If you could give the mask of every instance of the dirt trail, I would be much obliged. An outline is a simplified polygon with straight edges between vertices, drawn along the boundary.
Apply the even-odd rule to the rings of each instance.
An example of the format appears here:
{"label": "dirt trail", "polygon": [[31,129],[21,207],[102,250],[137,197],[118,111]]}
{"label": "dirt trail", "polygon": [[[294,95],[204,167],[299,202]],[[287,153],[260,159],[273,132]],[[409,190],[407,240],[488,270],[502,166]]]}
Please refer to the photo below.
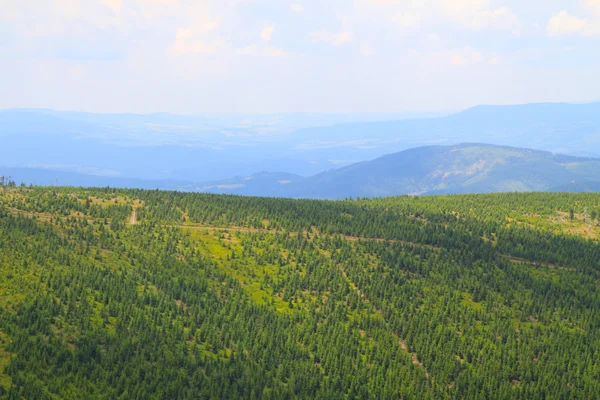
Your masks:
{"label": "dirt trail", "polygon": [[556,265],[551,263],[543,262],[539,262],[533,261],[518,257],[505,254],[499,254],[503,257],[507,259],[512,262],[529,265],[534,267],[536,266],[545,267],[550,269],[554,269],[568,271],[577,271],[577,268],[573,267],[569,267]]}
{"label": "dirt trail", "polygon": [[281,231],[268,230],[264,229],[243,227],[235,226],[225,227],[221,227],[206,225],[172,225],[161,225],[162,227],[173,228],[185,229],[198,230],[219,231],[242,232],[261,232],[274,233],[278,233]]}
{"label": "dirt trail", "polygon": [[130,224],[133,225],[137,224],[137,220],[136,209],[135,206],[132,211],[132,213],[130,217]]}

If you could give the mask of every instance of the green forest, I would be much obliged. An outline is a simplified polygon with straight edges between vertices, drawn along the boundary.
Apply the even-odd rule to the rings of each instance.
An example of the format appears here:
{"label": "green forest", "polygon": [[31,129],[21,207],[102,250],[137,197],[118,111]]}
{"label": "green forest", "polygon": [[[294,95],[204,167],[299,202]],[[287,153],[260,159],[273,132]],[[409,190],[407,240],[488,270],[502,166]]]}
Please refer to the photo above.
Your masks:
{"label": "green forest", "polygon": [[600,397],[600,194],[520,193],[385,198],[330,201],[248,197],[113,188],[21,187],[0,184],[0,399],[529,399],[591,399]]}

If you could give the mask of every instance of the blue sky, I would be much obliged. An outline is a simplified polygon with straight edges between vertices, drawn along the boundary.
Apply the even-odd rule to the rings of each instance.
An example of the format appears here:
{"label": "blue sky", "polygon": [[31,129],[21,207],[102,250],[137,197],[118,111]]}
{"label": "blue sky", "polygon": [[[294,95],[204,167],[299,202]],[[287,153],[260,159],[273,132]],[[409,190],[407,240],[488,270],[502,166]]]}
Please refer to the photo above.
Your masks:
{"label": "blue sky", "polygon": [[192,113],[215,112],[407,112],[437,110],[456,110],[478,104],[503,104],[548,101],[582,102],[600,100],[600,0],[192,0],[3,0],[0,15],[0,108],[32,107],[103,112],[158,112]]}

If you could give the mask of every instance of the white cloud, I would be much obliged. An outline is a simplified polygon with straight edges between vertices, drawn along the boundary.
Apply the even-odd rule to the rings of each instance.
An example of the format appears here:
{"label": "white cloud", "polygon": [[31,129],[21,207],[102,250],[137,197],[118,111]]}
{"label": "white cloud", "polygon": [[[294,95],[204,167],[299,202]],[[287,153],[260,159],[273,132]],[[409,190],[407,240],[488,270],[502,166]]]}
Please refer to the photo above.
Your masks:
{"label": "white cloud", "polygon": [[600,35],[600,24],[595,24],[585,19],[583,19],[570,15],[567,11],[563,10],[554,15],[549,21],[547,25],[547,35],[553,37],[578,35],[591,36]]}
{"label": "white cloud", "polygon": [[[192,53],[214,54],[220,49],[225,47],[225,40],[213,33],[221,26],[221,18],[212,14],[207,2],[199,1],[194,4],[186,10],[188,24],[183,27],[179,27],[176,31],[176,37],[171,50],[174,55],[180,55]],[[168,0],[140,0],[155,5],[168,6],[176,2]]]}
{"label": "white cloud", "polygon": [[175,41],[172,47],[172,53],[175,55],[180,55],[197,53],[210,54],[215,54],[220,49],[224,47],[224,42],[220,40],[210,43],[208,43],[201,39],[194,38],[189,29],[180,28],[177,32]]}
{"label": "white cloud", "polygon": [[284,49],[272,47],[268,46],[270,47],[265,48],[263,52],[264,55],[270,57],[286,57],[289,55],[288,54]]}
{"label": "white cloud", "polygon": [[430,26],[438,28],[445,22],[450,22],[458,25],[465,29],[479,31],[487,30],[506,31],[518,34],[522,25],[518,16],[509,7],[492,7],[491,0],[355,0],[355,8],[360,14],[381,19],[390,20],[395,23],[405,31]]}
{"label": "white cloud", "polygon": [[346,44],[351,42],[353,36],[352,32],[348,31],[334,33],[323,29],[309,33],[309,37],[312,41],[317,42],[322,42],[337,46]]}
{"label": "white cloud", "polygon": [[489,0],[439,0],[438,4],[439,3],[443,8],[457,10],[462,13],[472,13],[472,12],[487,8],[491,5]]}
{"label": "white cloud", "polygon": [[60,14],[67,15],[71,17],[77,17],[81,16],[81,8],[82,10],[81,4],[79,0],[55,0],[54,4],[55,4],[56,9]]}
{"label": "white cloud", "polygon": [[270,41],[273,33],[274,31],[274,26],[268,26],[263,29],[260,36],[265,41]]}
{"label": "white cloud", "polygon": [[515,31],[515,32],[520,28],[521,24],[517,15],[511,10],[507,8],[500,8],[492,10],[482,10],[474,14],[469,22],[471,27],[474,29],[493,29]]}
{"label": "white cloud", "polygon": [[450,61],[451,65],[459,66],[471,64],[479,64],[483,62],[485,58],[481,51],[468,46],[451,54]]}
{"label": "white cloud", "polygon": [[370,45],[366,42],[362,42],[360,45],[360,52],[363,56],[367,56],[368,57],[373,55],[374,54],[373,50]]}
{"label": "white cloud", "polygon": [[422,20],[421,16],[415,13],[411,12],[401,12],[396,14],[391,18],[392,22],[401,27],[403,31],[411,31],[415,30],[421,26]]}
{"label": "white cloud", "polygon": [[600,15],[600,0],[587,0],[586,6],[590,9],[594,10],[599,17]]}
{"label": "white cloud", "polygon": [[[544,94],[580,100],[597,96],[600,83],[595,78],[600,67],[596,59],[597,41],[578,39],[582,36],[596,35],[600,26],[600,0],[557,0],[553,2],[512,0],[285,0],[278,9],[263,6],[269,1],[235,0],[0,0],[0,29],[7,39],[0,42],[0,68],[6,76],[22,76],[19,82],[7,81],[0,102],[5,106],[39,106],[107,110],[195,112],[201,109],[226,111],[233,110],[391,111],[397,108],[453,108],[478,102],[549,100]],[[513,34],[533,35],[526,41],[537,48],[573,48],[568,57],[553,53],[527,59],[516,54],[529,54],[532,49],[518,49],[524,42],[504,37]],[[551,36],[567,35],[557,47],[552,38],[537,35],[546,31]],[[474,48],[463,47],[468,36],[487,31],[473,39]],[[345,50],[331,56],[327,51],[328,44]],[[56,93],[55,82],[62,82],[68,89]],[[203,101],[194,97],[197,92],[210,93]],[[415,33],[411,40],[403,39],[401,33]],[[253,89],[240,94],[239,87],[246,85]],[[549,3],[564,3],[565,12]],[[398,100],[399,90],[411,94]],[[561,89],[549,89],[559,80]],[[324,95],[315,101],[315,90]],[[274,24],[274,31],[262,31]],[[536,72],[523,75],[527,68]],[[158,91],[166,95],[151,96]],[[521,84],[509,85],[516,79]]]}
{"label": "white cloud", "polygon": [[196,32],[203,32],[215,30],[221,26],[221,17],[213,15],[207,2],[202,2],[200,1],[191,6],[184,11],[188,18],[190,28]]}
{"label": "white cloud", "polygon": [[85,67],[81,65],[74,65],[73,67],[69,68],[69,72],[73,78],[78,79],[84,78],[86,76],[86,72],[87,72]]}
{"label": "white cloud", "polygon": [[441,40],[440,36],[438,34],[434,33],[431,33],[427,35],[428,40],[433,43],[439,43]]}
{"label": "white cloud", "polygon": [[458,54],[454,55],[453,55],[451,59],[451,64],[454,65],[465,65],[467,62],[466,58],[462,55]]}
{"label": "white cloud", "polygon": [[256,56],[271,57],[280,58],[287,57],[289,54],[283,49],[269,46],[265,47],[260,47],[254,43],[243,48],[235,50],[238,55],[252,56]]}
{"label": "white cloud", "polygon": [[202,0],[192,4],[190,7],[183,7],[178,0],[134,0],[128,5],[130,6],[129,10],[134,13],[138,10],[140,11],[142,16],[148,21],[155,21],[166,16],[188,15],[190,18],[194,18],[206,8],[206,1]]}
{"label": "white cloud", "polygon": [[3,33],[8,32],[16,34],[22,37],[42,37],[46,40],[58,36],[70,36],[71,40],[74,35],[82,36],[90,31],[114,28],[116,22],[115,13],[110,13],[103,1],[61,0],[56,0],[40,2],[33,0],[3,0],[0,7],[0,21],[7,21],[2,23]]}
{"label": "white cloud", "polygon": [[187,54],[216,54],[219,49],[223,47],[223,42],[207,43],[201,40],[188,41],[178,40],[172,45],[172,54],[179,56]]}
{"label": "white cloud", "polygon": [[479,63],[483,61],[483,55],[478,51],[472,51],[471,54],[471,61],[474,63]]}
{"label": "white cloud", "polygon": [[468,29],[475,30],[503,30],[517,32],[521,25],[519,18],[513,11],[505,7],[495,9],[489,8],[489,1],[485,0],[440,0],[439,5],[444,16]]}
{"label": "white cloud", "polygon": [[99,0],[100,4],[105,6],[111,9],[114,13],[119,13],[122,7],[122,0]]}

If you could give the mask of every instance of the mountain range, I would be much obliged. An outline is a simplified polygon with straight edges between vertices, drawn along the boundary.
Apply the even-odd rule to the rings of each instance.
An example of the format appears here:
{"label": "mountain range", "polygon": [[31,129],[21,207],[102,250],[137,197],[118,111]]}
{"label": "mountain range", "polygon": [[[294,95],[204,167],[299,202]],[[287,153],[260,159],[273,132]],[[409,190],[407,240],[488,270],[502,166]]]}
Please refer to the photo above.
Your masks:
{"label": "mountain range", "polygon": [[548,103],[505,106],[478,106],[453,114],[404,115],[398,114],[277,114],[255,115],[233,114],[216,115],[128,114],[98,114],[31,109],[16,109],[0,111],[0,165],[9,168],[30,168],[114,178],[160,181],[211,182],[238,176],[246,177],[261,171],[279,172],[307,177],[412,148],[425,146],[480,142],[497,145],[539,149],[556,153],[600,158],[600,102],[585,104]]}
{"label": "mountain range", "polygon": [[425,146],[383,156],[371,161],[358,163],[335,170],[324,172],[308,178],[278,173],[264,173],[216,182],[204,186],[201,190],[206,192],[266,196],[301,197],[331,199],[354,197],[379,197],[401,195],[416,195],[529,191],[597,191],[600,187],[600,159],[552,154],[544,151],[483,144],[461,144],[452,146]]}
{"label": "mountain range", "polygon": [[0,168],[0,174],[14,176],[18,182],[52,185],[134,187],[150,189],[154,188],[187,191],[255,196],[303,198],[338,199],[353,197],[378,197],[402,195],[419,195],[529,191],[556,191],[567,192],[600,190],[600,159],[596,158],[559,155],[544,151],[476,143],[466,143],[452,146],[424,146],[382,156],[371,161],[360,162],[344,167],[323,172],[307,178],[286,172],[266,172],[207,182],[196,182],[181,180],[146,180],[130,178],[92,176],[69,172],[23,169]]}

